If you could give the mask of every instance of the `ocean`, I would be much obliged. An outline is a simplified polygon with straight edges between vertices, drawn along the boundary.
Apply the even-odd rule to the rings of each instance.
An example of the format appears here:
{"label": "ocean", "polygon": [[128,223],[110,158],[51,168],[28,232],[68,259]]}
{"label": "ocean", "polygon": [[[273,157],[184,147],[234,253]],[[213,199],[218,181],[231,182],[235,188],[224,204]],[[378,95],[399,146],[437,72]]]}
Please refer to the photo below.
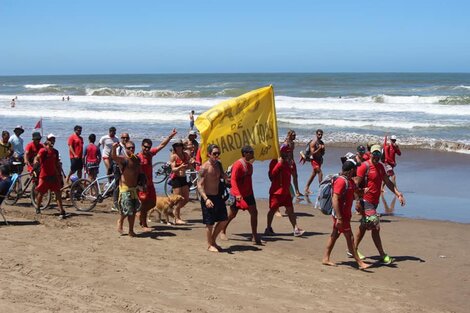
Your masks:
{"label": "ocean", "polygon": [[[468,153],[470,148],[470,74],[391,73],[281,74],[173,74],[139,75],[82,75],[60,76],[0,76],[0,122],[3,129],[11,129],[18,124],[25,126],[27,135],[41,117],[46,132],[53,132],[59,137],[67,137],[75,124],[83,125],[85,135],[92,132],[102,136],[112,124],[120,131],[129,131],[134,138],[162,138],[174,127],[185,133],[189,127],[188,116],[190,110],[196,111],[196,116],[221,101],[267,85],[274,86],[280,140],[283,139],[288,129],[295,129],[300,140],[307,141],[318,127],[325,131],[324,139],[328,144],[382,141],[384,134],[397,135],[399,144],[422,148],[457,151]],[[10,107],[10,100],[17,96],[15,109]],[[70,101],[61,101],[69,95]]]}
{"label": "ocean", "polygon": [[[470,171],[468,155],[470,151],[470,74],[419,74],[366,73],[360,74],[206,74],[116,75],[38,76],[0,76],[0,123],[2,130],[12,131],[17,124],[23,125],[26,130],[22,137],[29,143],[31,132],[39,119],[43,120],[44,135],[54,133],[57,138],[56,148],[60,150],[65,170],[69,168],[66,140],[76,124],[82,125],[85,141],[90,133],[95,133],[99,139],[111,126],[115,126],[119,132],[129,132],[138,147],[142,138],[149,137],[157,143],[176,127],[180,138],[186,137],[189,127],[189,112],[194,109],[196,116],[221,101],[270,84],[274,86],[280,140],[282,141],[288,129],[294,128],[301,142],[312,138],[317,127],[324,129],[324,140],[328,147],[324,167],[324,174],[339,172],[339,157],[359,143],[374,141],[382,142],[385,134],[396,135],[403,152],[396,169],[400,189],[405,193],[408,203],[403,209],[397,204],[395,214],[408,217],[448,220],[470,224],[468,184]],[[268,198],[269,182],[266,177],[268,162],[255,162],[255,196],[262,198]],[[309,165],[299,166],[299,182],[302,190],[311,170]],[[155,157],[155,161],[169,160],[167,148]],[[16,97],[16,105],[13,109],[9,103]],[[311,190],[318,184],[316,179]]]}

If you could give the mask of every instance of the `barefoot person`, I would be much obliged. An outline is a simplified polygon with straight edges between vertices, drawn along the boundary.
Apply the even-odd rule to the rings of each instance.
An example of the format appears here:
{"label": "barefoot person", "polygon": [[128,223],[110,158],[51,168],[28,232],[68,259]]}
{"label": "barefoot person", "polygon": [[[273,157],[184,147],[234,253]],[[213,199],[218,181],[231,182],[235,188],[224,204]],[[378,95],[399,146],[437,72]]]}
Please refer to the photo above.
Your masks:
{"label": "barefoot person", "polygon": [[219,184],[221,179],[227,179],[222,166],[219,160],[220,152],[220,148],[216,145],[209,145],[207,152],[209,159],[200,168],[198,184],[198,189],[201,196],[201,206],[203,218],[203,222],[206,226],[207,250],[213,252],[219,252],[219,247],[216,243],[217,236],[224,228],[227,222],[227,212],[224,200],[222,198],[222,193],[219,189]]}
{"label": "barefoot person", "polygon": [[[393,259],[385,253],[382,244],[380,234],[380,221],[376,211],[380,197],[382,182],[397,196],[402,206],[406,203],[403,195],[392,181],[388,177],[385,172],[384,166],[380,163],[381,153],[381,149],[380,145],[375,145],[371,147],[371,159],[366,161],[358,168],[355,180],[357,186],[360,186],[364,180],[366,184],[363,191],[364,197],[356,205],[362,215],[361,222],[357,233],[355,250],[358,250],[359,245],[363,238],[367,230],[371,230],[372,237],[375,245],[380,255],[382,262],[386,264],[392,263]],[[357,251],[358,255],[362,254]]]}
{"label": "barefoot person", "polygon": [[291,165],[293,172],[292,170],[293,181],[296,197],[300,198],[304,195],[300,193],[299,189],[298,180],[298,176],[296,164],[294,158],[295,144],[296,134],[294,130],[289,130],[285,139],[284,144],[288,144],[290,151],[289,158],[289,162]]}
{"label": "barefoot person", "polygon": [[312,140],[309,145],[310,151],[310,162],[312,166],[312,172],[307,182],[305,189],[305,195],[312,194],[309,188],[315,177],[318,173],[319,184],[323,179],[323,174],[321,168],[323,162],[323,158],[325,151],[325,145],[322,139],[323,134],[323,130],[317,128],[316,135],[316,140]]}
{"label": "barefoot person", "polygon": [[74,127],[74,133],[69,137],[68,141],[70,160],[70,171],[66,179],[67,185],[70,181],[70,176],[75,173],[77,173],[77,175],[80,179],[82,177],[83,159],[82,160],[83,154],[84,142],[81,136],[82,128],[79,124]]}
{"label": "barefoot person", "polygon": [[254,149],[250,146],[244,146],[241,150],[242,157],[239,160],[235,161],[232,167],[231,178],[231,186],[230,193],[234,196],[236,201],[230,208],[227,222],[221,233],[220,239],[227,240],[226,231],[229,224],[237,215],[240,208],[242,211],[248,210],[250,216],[252,236],[252,241],[258,244],[262,244],[257,233],[258,216],[252,183],[253,167],[252,163],[254,160]]}
{"label": "barefoot person", "polygon": [[146,187],[144,191],[139,191],[139,198],[141,202],[141,210],[137,213],[137,217],[140,225],[144,231],[148,231],[152,230],[148,227],[147,220],[147,214],[149,210],[155,207],[157,198],[154,184],[153,183],[153,173],[152,160],[155,155],[164,148],[177,133],[176,129],[173,129],[169,136],[164,140],[156,147],[152,148],[152,141],[147,138],[142,140],[142,150],[136,155],[139,157],[141,165],[141,171],[145,174],[146,178]]}
{"label": "barefoot person", "polygon": [[356,186],[352,178],[356,173],[356,160],[350,159],[344,162],[342,166],[342,171],[340,175],[333,183],[333,191],[332,204],[334,212],[332,216],[333,220],[333,229],[328,240],[322,262],[324,265],[335,266],[337,265],[330,260],[330,256],[335,244],[342,232],[346,240],[349,251],[353,251],[353,255],[360,269],[364,269],[370,266],[362,261],[354,248],[354,239],[350,223],[352,214],[351,212]]}
{"label": "barefoot person", "polygon": [[396,159],[396,155],[401,156],[401,151],[397,143],[396,142],[397,138],[394,134],[390,138],[391,143],[386,143],[384,147],[385,160],[384,163],[386,171],[387,176],[389,177],[394,184],[396,184],[396,176],[394,170],[397,164]]}
{"label": "barefoot person", "polygon": [[117,223],[117,229],[119,233],[123,234],[123,223],[126,218],[128,219],[129,229],[128,235],[132,237],[136,235],[134,231],[134,225],[136,213],[140,210],[140,203],[137,192],[138,177],[141,171],[140,164],[140,159],[134,154],[135,146],[132,141],[127,141],[125,147],[127,153],[125,156],[117,155],[117,149],[120,143],[114,143],[112,147],[111,156],[112,160],[118,165],[121,171],[119,190],[119,196],[118,203],[120,216]]}
{"label": "barefoot person", "polygon": [[277,159],[273,159],[270,163],[269,168],[269,178],[271,181],[271,186],[269,192],[269,210],[267,216],[267,227],[264,234],[268,236],[275,234],[272,228],[272,223],[275,212],[282,206],[286,208],[286,212],[292,225],[294,236],[298,237],[303,235],[304,231],[298,227],[295,214],[290,191],[291,178],[292,174],[292,169],[289,163],[289,156],[290,150],[287,145],[282,145],[280,149],[281,158]]}
{"label": "barefoot person", "polygon": [[186,170],[190,168],[193,161],[189,155],[184,151],[184,145],[182,140],[177,140],[172,146],[173,150],[170,159],[171,168],[172,172],[170,177],[171,179],[171,185],[173,189],[173,193],[182,196],[184,200],[179,202],[174,211],[175,218],[174,223],[178,225],[187,223],[181,219],[181,208],[188,203],[189,199],[189,187],[191,183],[187,181]]}
{"label": "barefoot person", "polygon": [[63,219],[66,217],[66,213],[63,207],[62,203],[61,188],[63,184],[62,171],[59,157],[59,153],[54,147],[54,143],[49,139],[44,142],[44,148],[40,149],[33,163],[40,165],[39,181],[36,190],[38,193],[36,200],[36,213],[40,215],[40,208],[44,194],[49,190],[54,193],[60,213],[59,218]]}

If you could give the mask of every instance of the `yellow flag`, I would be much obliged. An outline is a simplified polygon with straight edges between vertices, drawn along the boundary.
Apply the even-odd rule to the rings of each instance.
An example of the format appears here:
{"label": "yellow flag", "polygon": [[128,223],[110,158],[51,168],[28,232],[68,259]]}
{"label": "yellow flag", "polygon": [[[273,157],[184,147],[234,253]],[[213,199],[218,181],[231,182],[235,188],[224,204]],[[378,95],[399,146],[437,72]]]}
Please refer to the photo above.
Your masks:
{"label": "yellow flag", "polygon": [[274,159],[279,157],[279,144],[273,86],[268,86],[249,92],[238,97],[224,101],[198,116],[195,124],[201,135],[202,140],[201,145],[201,154],[203,162],[207,160],[207,148],[209,144],[214,144],[218,145],[221,151],[220,159],[225,169],[235,161],[241,157],[241,148],[246,145],[250,145],[254,148],[256,160],[267,160]]}

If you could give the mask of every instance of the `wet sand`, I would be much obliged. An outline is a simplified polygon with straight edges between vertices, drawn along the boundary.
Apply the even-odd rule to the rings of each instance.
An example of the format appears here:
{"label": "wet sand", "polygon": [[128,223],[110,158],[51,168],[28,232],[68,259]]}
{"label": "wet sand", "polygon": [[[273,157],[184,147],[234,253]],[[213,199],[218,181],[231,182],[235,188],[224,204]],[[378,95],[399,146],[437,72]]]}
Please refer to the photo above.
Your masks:
{"label": "wet sand", "polygon": [[[382,223],[382,237],[385,250],[397,260],[391,266],[377,263],[378,255],[368,233],[359,248],[373,266],[369,271],[359,271],[352,260],[346,256],[346,241],[340,237],[332,254],[332,260],[338,263],[337,268],[321,265],[321,259],[331,228],[331,218],[301,204],[296,205],[300,226],[307,230],[303,238],[293,238],[287,217],[275,218],[273,226],[278,235],[273,237],[264,237],[264,246],[253,245],[250,241],[249,215],[242,211],[228,228],[229,241],[218,241],[224,251],[220,253],[206,252],[205,233],[198,202],[193,201],[183,209],[183,216],[191,224],[175,227],[152,222],[153,232],[139,233],[137,239],[119,235],[115,229],[117,214],[109,212],[110,202],[100,205],[89,213],[78,213],[71,207],[66,208],[73,216],[63,221],[58,220],[56,210],[50,210],[37,217],[25,198],[16,206],[6,208],[11,227],[0,224],[0,239],[2,246],[0,257],[0,307],[3,312],[348,312],[468,312],[470,292],[470,250],[468,244],[470,224],[420,220],[386,216]],[[267,206],[266,201],[258,200],[260,233],[265,229]],[[358,225],[356,215],[352,224],[355,230]]]}

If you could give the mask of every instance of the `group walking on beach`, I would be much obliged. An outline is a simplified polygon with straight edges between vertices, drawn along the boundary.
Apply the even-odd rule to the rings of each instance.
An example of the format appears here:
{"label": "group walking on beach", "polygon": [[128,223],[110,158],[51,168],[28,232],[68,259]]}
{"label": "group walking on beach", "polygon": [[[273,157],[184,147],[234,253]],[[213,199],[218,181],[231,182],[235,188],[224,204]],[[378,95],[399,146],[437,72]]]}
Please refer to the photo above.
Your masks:
{"label": "group walking on beach", "polygon": [[[11,189],[13,171],[21,175],[24,166],[31,177],[37,177],[35,209],[37,214],[41,214],[40,208],[44,194],[49,191],[55,194],[60,219],[68,218],[62,203],[63,187],[81,179],[84,171],[91,182],[96,179],[101,161],[103,161],[107,174],[117,182],[111,209],[118,212],[117,231],[123,235],[124,221],[128,223],[128,236],[135,237],[134,225],[137,220],[143,232],[153,231],[148,224],[148,212],[157,209],[161,213],[170,208],[160,208],[158,202],[167,197],[157,196],[153,180],[152,158],[171,142],[171,152],[168,163],[171,170],[170,181],[172,193],[179,198],[173,205],[170,214],[174,218],[165,222],[177,225],[188,224],[182,217],[182,210],[189,200],[189,188],[194,183],[188,180],[187,171],[198,171],[197,184],[202,214],[202,222],[206,228],[207,251],[218,252],[223,249],[217,244],[217,239],[228,240],[227,228],[240,211],[247,211],[250,216],[251,239],[254,244],[263,245],[262,237],[258,232],[258,210],[253,190],[252,176],[255,151],[251,145],[242,146],[240,158],[231,165],[231,171],[225,172],[220,159],[222,151],[216,144],[210,144],[206,151],[201,151],[192,119],[190,119],[190,130],[185,140],[173,140],[178,133],[174,128],[158,146],[153,147],[153,141],[147,137],[142,140],[140,152],[136,152],[136,146],[127,132],[122,132],[118,140],[116,127],[110,127],[107,135],[103,135],[96,146],[96,134],[88,135],[89,144],[85,147],[80,124],[76,125],[67,141],[71,168],[65,176],[59,152],[54,147],[57,137],[50,133],[42,144],[42,133],[34,132],[29,143],[23,148],[23,128],[20,124],[14,128],[12,136],[4,129],[0,143],[0,205]],[[372,143],[357,146],[357,153],[347,153],[338,165],[339,175],[323,177],[322,166],[326,152],[322,129],[316,129],[314,138],[301,150],[299,164],[310,163],[313,169],[302,193],[299,189],[298,171],[294,155],[296,135],[295,130],[289,130],[279,152],[280,158],[271,160],[267,175],[270,181],[267,221],[264,236],[274,236],[273,221],[280,208],[284,206],[294,237],[302,237],[305,232],[299,225],[293,203],[295,198],[309,197],[313,193],[310,187],[317,175],[319,186],[329,184],[331,200],[332,231],[327,243],[322,263],[326,265],[336,265],[329,259],[336,241],[342,233],[348,245],[348,255],[355,259],[360,269],[369,268],[358,248],[366,232],[370,231],[382,262],[389,264],[394,260],[385,252],[380,235],[380,215],[376,212],[384,186],[392,191],[401,204],[405,204],[404,196],[396,187],[396,155],[402,155],[395,136],[390,136],[391,144],[385,138],[384,144]],[[355,237],[351,228],[352,208],[354,202],[356,214],[362,217]],[[207,161],[202,162],[201,154],[206,154]],[[225,193],[228,186],[230,190],[230,197]]]}

